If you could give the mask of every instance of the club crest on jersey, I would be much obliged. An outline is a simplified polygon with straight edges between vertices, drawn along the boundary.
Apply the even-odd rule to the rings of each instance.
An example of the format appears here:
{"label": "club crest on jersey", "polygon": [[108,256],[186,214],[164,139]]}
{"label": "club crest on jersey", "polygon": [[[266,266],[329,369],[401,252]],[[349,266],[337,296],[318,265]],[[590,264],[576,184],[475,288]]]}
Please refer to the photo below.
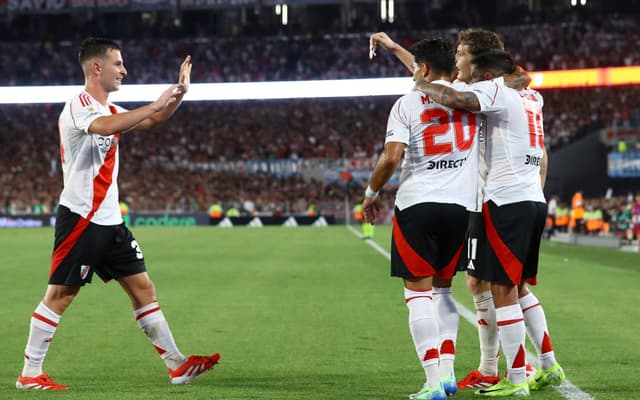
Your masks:
{"label": "club crest on jersey", "polygon": [[88,265],[81,265],[80,270],[80,277],[83,281],[86,278],[89,272],[91,267]]}

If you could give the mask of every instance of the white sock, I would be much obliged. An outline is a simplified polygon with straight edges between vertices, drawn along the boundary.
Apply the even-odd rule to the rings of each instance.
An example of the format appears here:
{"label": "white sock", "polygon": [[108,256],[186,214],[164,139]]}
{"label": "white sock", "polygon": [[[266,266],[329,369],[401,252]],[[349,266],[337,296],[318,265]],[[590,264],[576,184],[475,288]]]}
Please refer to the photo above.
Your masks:
{"label": "white sock", "polygon": [[543,309],[535,295],[531,292],[518,300],[519,301],[524,317],[528,336],[535,348],[540,362],[540,367],[544,370],[551,368],[556,361],[551,341],[549,335],[545,314]]}
{"label": "white sock", "polygon": [[166,320],[157,302],[153,302],[134,311],[137,323],[150,340],[152,344],[160,355],[168,368],[175,369],[181,365],[186,359],[184,355],[178,349]]}
{"label": "white sock", "polygon": [[445,377],[450,373],[454,371],[455,351],[459,321],[459,316],[458,311],[452,296],[452,291],[450,287],[447,288],[433,287],[433,306],[438,326],[439,338],[439,372],[441,377]]}
{"label": "white sock", "polygon": [[477,317],[477,322],[480,350],[480,363],[478,369],[480,373],[486,376],[498,376],[499,346],[499,342],[498,329],[496,323],[496,312],[491,291],[489,290],[473,296]]}
{"label": "white sock", "polygon": [[41,302],[37,307],[32,315],[28,341],[25,350],[25,358],[21,376],[34,377],[42,374],[42,366],[51,342],[60,320],[62,317],[54,312]]}
{"label": "white sock", "polygon": [[405,288],[404,291],[406,303],[409,310],[409,327],[418,356],[424,369],[428,386],[433,387],[440,384],[440,377],[438,369],[438,364],[439,360],[437,347],[438,337],[438,333],[437,324],[433,316],[432,291],[415,291]]}
{"label": "white sock", "polygon": [[525,365],[526,359],[524,345],[526,334],[526,330],[522,311],[519,305],[515,304],[510,306],[500,307],[496,309],[497,324],[499,332],[500,343],[507,362],[508,378],[511,383],[518,384],[526,381],[525,377],[526,369]]}

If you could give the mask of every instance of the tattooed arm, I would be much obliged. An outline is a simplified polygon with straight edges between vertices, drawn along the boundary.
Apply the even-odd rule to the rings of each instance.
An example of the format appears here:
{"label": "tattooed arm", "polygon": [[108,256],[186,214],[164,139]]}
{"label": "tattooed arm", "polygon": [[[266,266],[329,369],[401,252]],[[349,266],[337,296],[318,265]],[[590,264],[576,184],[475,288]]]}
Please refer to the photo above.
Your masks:
{"label": "tattooed arm", "polygon": [[531,77],[527,73],[522,67],[518,66],[515,71],[511,74],[504,76],[504,82],[505,86],[518,90],[521,90],[529,86],[531,82]]}
{"label": "tattooed arm", "polygon": [[456,109],[462,109],[474,112],[477,112],[481,110],[480,103],[476,95],[472,92],[463,91],[458,91],[452,88],[443,85],[427,83],[422,81],[416,83],[415,90],[425,93],[434,101],[440,104]]}

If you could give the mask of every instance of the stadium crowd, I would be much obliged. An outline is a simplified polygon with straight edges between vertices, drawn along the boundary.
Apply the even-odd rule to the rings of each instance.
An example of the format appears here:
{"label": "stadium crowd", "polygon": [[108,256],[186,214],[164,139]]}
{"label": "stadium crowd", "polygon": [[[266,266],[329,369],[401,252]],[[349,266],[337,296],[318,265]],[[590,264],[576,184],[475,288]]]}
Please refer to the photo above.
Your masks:
{"label": "stadium crowd", "polygon": [[[305,181],[298,177],[283,181],[273,177],[197,169],[186,169],[185,165],[247,160],[314,159],[344,160],[349,159],[375,160],[382,149],[386,117],[395,97],[375,97],[371,98],[229,102],[186,102],[166,126],[155,132],[124,135],[121,141],[121,189],[134,210],[204,210],[216,195],[219,201],[238,204],[252,196],[260,212],[305,212],[304,199],[324,205],[328,211],[343,210],[344,187],[324,187],[322,183]],[[0,106],[0,119],[6,122],[0,128],[0,156],[7,167],[0,170],[0,212],[28,212],[35,203],[43,203],[50,209],[57,200],[61,185],[57,131],[57,119],[62,105]],[[640,85],[621,88],[587,88],[544,91],[546,146],[552,150],[598,128],[609,126],[640,126]],[[361,193],[357,185],[352,191],[352,199]],[[280,190],[258,190],[276,186]]]}
{"label": "stadium crowd", "polygon": [[[127,83],[163,83],[173,81],[175,68],[179,60],[186,54],[193,55],[194,65],[192,73],[194,82],[224,82],[364,78],[406,76],[408,72],[391,56],[382,53],[372,63],[367,56],[368,32],[319,35],[310,34],[290,36],[232,37],[196,36],[160,41],[142,37],[123,40],[125,64],[135,73],[127,78]],[[640,50],[636,44],[640,41],[640,17],[632,16],[568,20],[558,24],[546,23],[497,27],[496,31],[504,36],[506,47],[526,70],[552,70],[612,66],[640,65]],[[82,79],[78,68],[69,68],[69,60],[74,60],[81,37],[68,40],[0,41],[0,85],[23,85],[80,84]],[[390,35],[405,46],[425,37],[443,36],[455,41],[456,29],[420,30],[391,31]]]}

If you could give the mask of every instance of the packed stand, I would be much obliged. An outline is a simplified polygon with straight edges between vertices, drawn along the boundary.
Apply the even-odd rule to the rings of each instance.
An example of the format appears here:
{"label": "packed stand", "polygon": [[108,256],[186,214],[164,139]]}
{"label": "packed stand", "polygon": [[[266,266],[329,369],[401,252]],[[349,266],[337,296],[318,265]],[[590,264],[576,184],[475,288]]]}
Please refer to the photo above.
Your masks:
{"label": "packed stand", "polygon": [[[395,97],[373,97],[369,98],[224,102],[186,102],[164,127],[154,132],[126,134],[122,137],[120,182],[123,196],[129,198],[133,210],[180,210],[205,209],[211,195],[226,187],[223,201],[240,203],[252,195],[260,210],[270,213],[279,210],[287,212],[303,212],[300,199],[314,198],[330,210],[341,210],[345,190],[353,191],[353,197],[361,194],[361,188],[352,186],[338,190],[341,184],[326,192],[318,182],[306,182],[297,177],[289,182],[284,190],[242,190],[253,185],[253,177],[205,168],[208,164],[242,160],[303,160],[326,159],[332,160],[361,159],[375,161],[383,147],[386,120]],[[3,161],[0,173],[0,213],[24,213],[41,203],[49,210],[57,201],[62,186],[57,129],[57,120],[62,104],[0,106],[0,156]],[[616,125],[639,125],[640,105],[640,85],[631,87],[555,90],[544,90],[546,146],[553,149],[595,128]],[[280,187],[285,184],[275,178],[264,176],[258,187]]]}
{"label": "packed stand", "polygon": [[[368,59],[368,32],[324,34],[278,35],[251,37],[218,37],[202,31],[200,34],[160,40],[155,36],[143,36],[123,40],[125,65],[134,72],[126,78],[126,83],[165,83],[175,80],[175,70],[185,54],[192,54],[194,63],[192,78],[193,82],[230,82],[362,78],[408,76],[408,72],[391,56],[382,52],[373,62]],[[556,24],[545,23],[495,27],[496,31],[504,36],[506,47],[527,70],[552,70],[595,67],[640,65],[640,17],[633,14],[626,16],[579,18],[575,17]],[[78,45],[82,38],[75,37],[70,40],[51,39],[26,41],[19,38],[0,42],[0,85],[31,85],[82,84],[82,76],[79,68],[70,68],[70,61],[76,59]],[[406,46],[425,37],[442,36],[455,42],[456,29],[389,31],[390,35],[400,43]],[[115,31],[113,37],[120,37]]]}

